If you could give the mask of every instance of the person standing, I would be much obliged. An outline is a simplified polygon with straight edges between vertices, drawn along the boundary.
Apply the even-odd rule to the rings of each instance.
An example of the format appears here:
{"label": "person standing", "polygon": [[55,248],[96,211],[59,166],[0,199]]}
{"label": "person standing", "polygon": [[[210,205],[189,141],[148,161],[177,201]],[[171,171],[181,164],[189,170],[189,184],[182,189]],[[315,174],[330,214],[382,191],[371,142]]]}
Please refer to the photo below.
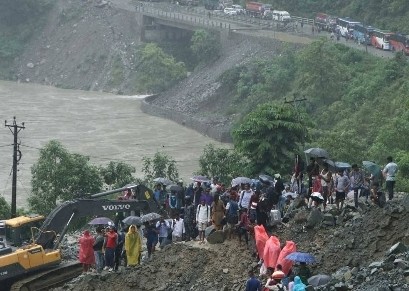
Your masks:
{"label": "person standing", "polygon": [[103,228],[101,227],[97,227],[96,232],[97,233],[95,239],[93,246],[95,261],[96,269],[97,273],[101,273],[102,270],[104,266],[104,256],[103,251],[104,241],[104,237]]}
{"label": "person standing", "polygon": [[309,199],[312,193],[313,183],[314,178],[316,178],[319,174],[319,166],[315,159],[316,158],[311,157],[310,159],[310,163],[306,168],[306,169],[308,176],[308,190],[306,200],[307,198],[307,204],[309,201]]}
{"label": "person standing", "polygon": [[226,206],[226,210],[227,230],[227,236],[230,240],[235,226],[238,222],[239,212],[238,214],[239,208],[238,203],[235,201],[234,196],[229,196],[229,201]]}
{"label": "person standing", "polygon": [[220,200],[220,198],[219,194],[215,194],[214,199],[214,200],[211,206],[212,216],[212,221],[214,225],[216,230],[221,230],[222,226],[222,221],[225,215],[225,206],[223,202],[223,201]]}
{"label": "person standing", "polygon": [[125,234],[122,228],[120,231],[116,231],[118,236],[118,241],[117,245],[115,249],[114,266],[114,271],[118,271],[119,267],[121,263],[121,259],[125,240]]}
{"label": "person standing", "polygon": [[249,209],[250,205],[250,200],[254,193],[250,187],[250,184],[245,184],[244,186],[244,190],[241,192],[239,200],[239,207]]}
{"label": "person standing", "polygon": [[91,266],[91,265],[95,264],[95,259],[93,247],[95,240],[90,234],[88,230],[85,230],[83,234],[79,240],[79,260],[81,264],[82,262],[83,268],[83,272],[88,272]]}
{"label": "person standing", "polygon": [[164,240],[166,240],[169,234],[170,230],[170,226],[169,222],[164,219],[162,216],[159,221],[155,225],[158,232],[159,238],[159,244],[161,248],[162,246],[162,244]]}
{"label": "person standing", "polygon": [[131,267],[139,264],[141,254],[142,250],[142,240],[138,231],[135,225],[131,225],[125,237],[125,242],[124,244],[126,253],[127,261],[127,265]]}
{"label": "person standing", "polygon": [[114,266],[115,250],[118,243],[118,236],[113,226],[110,226],[108,231],[105,235],[105,240],[104,244],[105,250],[105,265],[104,270],[108,270],[112,273]]}
{"label": "person standing", "polygon": [[[338,210],[342,210],[343,206],[346,196],[346,194],[349,188],[350,184],[349,178],[345,175],[343,170],[340,170],[337,177],[335,182],[336,198],[336,205]],[[339,207],[340,202],[341,203],[341,207]]]}
{"label": "person standing", "polygon": [[396,175],[398,171],[398,167],[396,163],[393,162],[393,158],[390,156],[388,156],[387,159],[388,164],[385,166],[382,172],[384,177],[386,181],[386,189],[388,192],[389,200],[392,200],[394,195],[394,188],[396,180]]}
{"label": "person standing", "polygon": [[196,238],[195,227],[195,212],[194,205],[192,205],[192,201],[190,197],[185,197],[184,221],[186,241],[190,241],[192,238],[193,240]]}
{"label": "person standing", "polygon": [[328,201],[328,199],[330,203],[330,186],[332,178],[332,174],[330,170],[329,169],[328,163],[324,163],[324,166],[321,172],[320,173],[321,184],[322,190],[322,195],[324,199],[323,206],[325,211]]}
{"label": "person standing", "polygon": [[358,208],[358,203],[359,191],[362,190],[364,182],[364,175],[362,171],[359,168],[357,164],[353,164],[351,168],[352,168],[352,170],[350,174],[350,178],[352,185],[352,186],[354,193],[354,198],[355,208]]}
{"label": "person standing", "polygon": [[201,200],[201,204],[198,205],[196,212],[196,219],[197,225],[199,232],[199,239],[202,244],[204,242],[205,234],[205,230],[210,222],[211,222],[211,215],[210,206],[206,205],[205,200]]}
{"label": "person standing", "polygon": [[249,278],[246,283],[246,291],[261,291],[262,289],[262,285],[260,281],[256,278],[253,271],[249,271],[248,274]]}
{"label": "person standing", "polygon": [[146,243],[148,254],[148,258],[150,259],[155,250],[155,247],[158,242],[158,233],[154,225],[153,225],[149,222],[147,222],[145,223],[144,234],[147,239],[147,243]]}
{"label": "person standing", "polygon": [[182,241],[184,233],[185,233],[184,222],[182,218],[181,219],[179,214],[177,214],[175,219],[173,221],[173,225],[172,223],[173,228],[172,235],[172,241],[174,242],[178,242]]}

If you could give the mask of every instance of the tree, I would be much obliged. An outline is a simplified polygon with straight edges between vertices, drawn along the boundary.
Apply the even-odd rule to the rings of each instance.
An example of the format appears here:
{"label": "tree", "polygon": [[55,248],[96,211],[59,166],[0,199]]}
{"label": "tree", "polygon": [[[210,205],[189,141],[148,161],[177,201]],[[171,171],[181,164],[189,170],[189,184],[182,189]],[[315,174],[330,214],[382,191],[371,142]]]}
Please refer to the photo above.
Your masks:
{"label": "tree", "polygon": [[208,62],[217,58],[220,56],[220,50],[221,48],[219,35],[202,29],[200,29],[195,31],[192,37],[191,42],[191,49],[194,55],[199,63],[203,63]]}
{"label": "tree", "polygon": [[108,185],[113,186],[113,188],[121,188],[135,180],[132,175],[137,170],[132,166],[123,162],[116,163],[111,161],[106,167],[100,167],[100,173],[103,178],[104,182]]}
{"label": "tree", "polygon": [[155,44],[151,43],[145,45],[141,52],[140,63],[138,67],[139,74],[137,78],[137,86],[140,91],[153,92],[160,92],[169,88],[182,79],[186,77],[187,73],[184,63],[175,61],[173,57],[164,53],[162,49]]}
{"label": "tree", "polygon": [[237,150],[250,160],[251,169],[252,174],[269,173],[286,168],[291,162],[299,144],[303,141],[304,136],[306,132],[306,127],[304,124],[306,116],[302,110],[297,112],[295,108],[289,105],[270,102],[260,105],[245,117],[242,124],[233,131],[233,135],[234,145]]}
{"label": "tree", "polygon": [[89,164],[89,158],[78,154],[69,153],[59,141],[52,140],[41,149],[39,159],[31,168],[32,176],[31,185],[32,183],[32,192],[28,200],[31,210],[41,214],[48,214],[51,210],[55,208],[58,202],[72,199],[80,195],[99,192],[102,187],[102,181],[97,167]]}
{"label": "tree", "polygon": [[213,177],[217,176],[221,182],[226,184],[230,184],[231,180],[236,177],[241,176],[246,176],[247,174],[248,160],[234,150],[232,149],[221,148],[217,148],[212,144],[208,144],[204,149],[202,154],[199,159],[199,164],[200,168],[199,173],[205,175],[209,177]]}
{"label": "tree", "polygon": [[145,174],[145,181],[151,184],[154,178],[161,177],[166,178],[172,181],[176,181],[179,176],[178,170],[176,165],[176,161],[166,154],[165,153],[157,152],[153,158],[145,157],[142,158],[143,162],[142,172]]}
{"label": "tree", "polygon": [[11,217],[11,210],[10,206],[7,202],[3,196],[0,196],[0,219],[7,219]]}

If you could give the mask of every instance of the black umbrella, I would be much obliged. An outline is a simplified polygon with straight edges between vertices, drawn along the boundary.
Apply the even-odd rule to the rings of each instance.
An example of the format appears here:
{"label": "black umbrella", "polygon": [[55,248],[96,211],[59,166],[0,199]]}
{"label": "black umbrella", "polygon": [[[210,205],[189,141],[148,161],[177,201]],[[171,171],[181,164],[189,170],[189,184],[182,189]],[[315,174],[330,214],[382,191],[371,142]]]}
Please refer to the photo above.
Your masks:
{"label": "black umbrella", "polygon": [[144,223],[150,221],[156,220],[161,218],[163,216],[157,213],[148,213],[150,214],[143,215],[141,218],[141,222]]}
{"label": "black umbrella", "polygon": [[181,186],[177,185],[170,185],[166,186],[166,189],[169,191],[181,192],[185,189]]}
{"label": "black umbrella", "polygon": [[311,157],[320,158],[328,158],[329,156],[327,151],[321,148],[311,148],[304,151],[304,152]]}
{"label": "black umbrella", "polygon": [[319,274],[314,276],[313,276],[308,279],[308,283],[313,286],[316,287],[320,286],[325,285],[331,281],[331,276],[323,274]]}
{"label": "black umbrella", "polygon": [[141,217],[135,216],[130,216],[126,217],[123,221],[122,219],[123,223],[124,223],[128,225],[142,225],[143,223]]}
{"label": "black umbrella", "polygon": [[264,175],[259,175],[259,180],[263,183],[265,183],[269,184],[273,182],[274,182],[274,178],[268,175],[262,174]]}
{"label": "black umbrella", "polygon": [[167,186],[165,185],[170,185],[174,183],[175,182],[173,182],[170,180],[166,178],[160,177],[156,178],[153,180],[156,184],[157,183]]}

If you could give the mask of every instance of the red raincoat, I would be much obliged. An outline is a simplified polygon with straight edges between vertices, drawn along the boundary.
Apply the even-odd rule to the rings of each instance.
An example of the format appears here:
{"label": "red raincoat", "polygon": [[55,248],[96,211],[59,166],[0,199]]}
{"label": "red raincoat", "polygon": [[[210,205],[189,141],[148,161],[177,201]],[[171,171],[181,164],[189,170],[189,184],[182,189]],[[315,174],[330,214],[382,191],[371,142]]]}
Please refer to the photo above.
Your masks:
{"label": "red raincoat", "polygon": [[95,240],[90,234],[89,231],[85,230],[83,235],[79,240],[79,259],[80,263],[90,265],[95,264],[95,259],[93,247]]}
{"label": "red raincoat", "polygon": [[270,267],[275,268],[276,266],[277,260],[281,251],[280,243],[279,239],[275,236],[271,236],[267,241],[265,245],[263,258],[264,262],[266,268]]}
{"label": "red raincoat", "polygon": [[282,270],[287,276],[290,269],[291,269],[293,265],[293,261],[286,259],[285,259],[287,255],[292,254],[290,253],[296,252],[296,244],[292,241],[286,241],[286,245],[284,247],[281,251],[277,261],[277,266],[279,263],[282,267]]}
{"label": "red raincoat", "polygon": [[258,226],[258,225],[254,227],[254,229],[256,245],[257,252],[260,258],[263,258],[265,245],[269,237],[265,230],[264,226],[262,225]]}

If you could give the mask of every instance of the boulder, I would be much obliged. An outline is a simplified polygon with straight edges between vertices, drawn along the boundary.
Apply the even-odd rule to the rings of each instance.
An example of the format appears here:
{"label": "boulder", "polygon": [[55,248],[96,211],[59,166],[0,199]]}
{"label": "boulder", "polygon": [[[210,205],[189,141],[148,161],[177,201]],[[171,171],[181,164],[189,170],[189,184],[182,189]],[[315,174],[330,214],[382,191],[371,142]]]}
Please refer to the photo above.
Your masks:
{"label": "boulder", "polygon": [[329,226],[334,226],[335,224],[335,219],[333,215],[329,213],[325,213],[327,214],[324,214],[323,219],[323,224]]}
{"label": "boulder", "polygon": [[205,236],[206,238],[211,234],[217,230],[215,229],[214,225],[212,225],[208,227],[205,229]]}
{"label": "boulder", "polygon": [[309,228],[313,228],[318,225],[320,224],[323,219],[323,215],[321,211],[320,210],[315,208],[314,210],[313,208],[309,215],[307,220],[306,227]]}
{"label": "boulder", "polygon": [[223,243],[225,239],[225,235],[223,231],[219,230],[213,232],[207,236],[207,242],[210,244],[214,244]]}

